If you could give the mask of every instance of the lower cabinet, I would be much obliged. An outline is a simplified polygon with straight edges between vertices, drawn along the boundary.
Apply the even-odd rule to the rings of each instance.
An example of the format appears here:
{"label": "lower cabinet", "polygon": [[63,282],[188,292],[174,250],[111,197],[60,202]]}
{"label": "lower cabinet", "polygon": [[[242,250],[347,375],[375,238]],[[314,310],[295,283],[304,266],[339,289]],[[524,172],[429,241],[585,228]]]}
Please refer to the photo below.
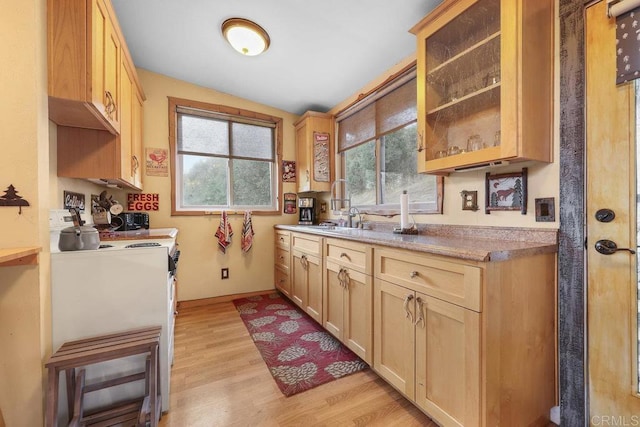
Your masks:
{"label": "lower cabinet", "polygon": [[290,244],[290,232],[282,230],[276,230],[275,237],[275,249],[274,254],[275,258],[274,267],[274,281],[275,287],[288,297],[291,297],[290,264],[291,263]]}
{"label": "lower cabinet", "polygon": [[441,426],[463,426],[532,425],[547,426],[549,409],[555,405],[555,367],[554,302],[555,254],[542,254],[498,262],[466,262],[407,251],[380,248],[374,250],[374,370]]}
{"label": "lower cabinet", "polygon": [[480,314],[391,283],[375,279],[375,346],[374,369],[385,379],[441,424],[456,426],[480,426],[480,360],[478,352],[480,348]]}
{"label": "lower cabinet", "polygon": [[418,406],[444,425],[455,425],[473,426],[480,425],[480,396],[481,392],[480,353],[480,313],[418,293],[414,299],[415,308],[414,325],[415,323],[416,389],[415,400]]}
{"label": "lower cabinet", "polygon": [[356,354],[367,363],[371,365],[373,361],[372,346],[372,277],[358,271],[342,267],[337,263],[327,260],[325,267],[324,300],[324,328],[341,341]]}
{"label": "lower cabinet", "polygon": [[378,374],[411,400],[415,399],[415,327],[412,319],[408,314],[408,305],[414,297],[414,292],[409,289],[375,278],[374,286],[374,368]]}
{"label": "lower cabinet", "polygon": [[545,253],[511,258],[502,261],[478,262],[333,238],[323,238],[317,235],[276,230],[275,286],[366,362],[381,376],[441,426],[547,426],[549,410],[556,404],[555,295],[556,253]]}
{"label": "lower cabinet", "polygon": [[291,238],[292,253],[291,264],[291,299],[307,313],[311,317],[322,325],[323,300],[322,289],[322,248],[321,246],[322,238],[316,236],[292,233]]}

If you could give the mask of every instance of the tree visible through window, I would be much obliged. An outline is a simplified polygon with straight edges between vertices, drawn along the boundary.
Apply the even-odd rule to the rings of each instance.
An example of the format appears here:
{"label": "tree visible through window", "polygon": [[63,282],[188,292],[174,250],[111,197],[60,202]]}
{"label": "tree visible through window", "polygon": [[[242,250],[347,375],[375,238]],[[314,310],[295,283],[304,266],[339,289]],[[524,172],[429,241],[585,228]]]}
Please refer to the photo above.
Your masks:
{"label": "tree visible through window", "polygon": [[391,83],[392,88],[382,88],[368,100],[362,101],[363,105],[338,117],[338,145],[342,158],[342,175],[347,181],[345,187],[346,193],[351,199],[351,204],[359,207],[361,211],[386,214],[399,208],[400,196],[405,189],[409,195],[411,211],[415,213],[439,212],[437,177],[418,174],[416,141],[417,137],[416,79],[410,75],[400,82]]}
{"label": "tree visible through window", "polygon": [[194,212],[230,209],[261,211],[279,211],[278,197],[279,193],[277,160],[278,146],[278,134],[281,130],[281,120],[245,111],[195,102],[198,108],[182,105],[171,98],[172,123],[172,152],[175,168],[174,183],[175,187],[174,212]]}

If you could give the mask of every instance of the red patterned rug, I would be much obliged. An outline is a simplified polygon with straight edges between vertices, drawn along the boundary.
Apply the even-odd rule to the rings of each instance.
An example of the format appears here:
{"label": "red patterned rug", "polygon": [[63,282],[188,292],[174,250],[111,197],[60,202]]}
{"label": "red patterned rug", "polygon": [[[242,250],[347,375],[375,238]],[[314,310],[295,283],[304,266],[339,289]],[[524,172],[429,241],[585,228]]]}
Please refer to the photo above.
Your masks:
{"label": "red patterned rug", "polygon": [[287,396],[293,395],[366,368],[366,364],[300,309],[277,292],[233,301],[252,338],[282,393]]}

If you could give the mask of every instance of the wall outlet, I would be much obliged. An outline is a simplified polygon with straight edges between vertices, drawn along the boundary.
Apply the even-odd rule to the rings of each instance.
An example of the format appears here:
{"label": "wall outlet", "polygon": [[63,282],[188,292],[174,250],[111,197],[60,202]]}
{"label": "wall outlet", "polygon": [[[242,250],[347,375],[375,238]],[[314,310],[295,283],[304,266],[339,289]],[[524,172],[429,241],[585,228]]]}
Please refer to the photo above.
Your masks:
{"label": "wall outlet", "polygon": [[228,279],[229,277],[229,269],[227,268],[222,268],[221,271],[221,279]]}

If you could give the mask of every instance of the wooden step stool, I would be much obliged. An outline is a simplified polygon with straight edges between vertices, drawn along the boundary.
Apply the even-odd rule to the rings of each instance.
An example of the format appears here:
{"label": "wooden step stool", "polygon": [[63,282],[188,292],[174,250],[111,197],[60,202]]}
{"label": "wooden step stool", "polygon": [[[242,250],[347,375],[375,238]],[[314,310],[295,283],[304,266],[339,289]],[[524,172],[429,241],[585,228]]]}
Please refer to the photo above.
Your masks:
{"label": "wooden step stool", "polygon": [[[65,372],[67,388],[68,406],[70,425],[76,426],[93,425],[108,425],[125,422],[145,426],[148,421],[151,426],[157,426],[162,411],[161,404],[159,354],[161,327],[157,326],[126,331],[64,343],[49,359],[45,365],[48,369],[48,380],[45,425],[49,427],[58,425],[58,412],[59,378],[61,370]],[[145,397],[136,400],[117,404],[100,410],[89,415],[84,413],[82,405],[84,394],[90,392],[138,380],[145,380]],[[146,371],[89,385],[84,384],[84,369],[80,369],[76,376],[76,369],[92,364],[140,354],[147,354]]]}

